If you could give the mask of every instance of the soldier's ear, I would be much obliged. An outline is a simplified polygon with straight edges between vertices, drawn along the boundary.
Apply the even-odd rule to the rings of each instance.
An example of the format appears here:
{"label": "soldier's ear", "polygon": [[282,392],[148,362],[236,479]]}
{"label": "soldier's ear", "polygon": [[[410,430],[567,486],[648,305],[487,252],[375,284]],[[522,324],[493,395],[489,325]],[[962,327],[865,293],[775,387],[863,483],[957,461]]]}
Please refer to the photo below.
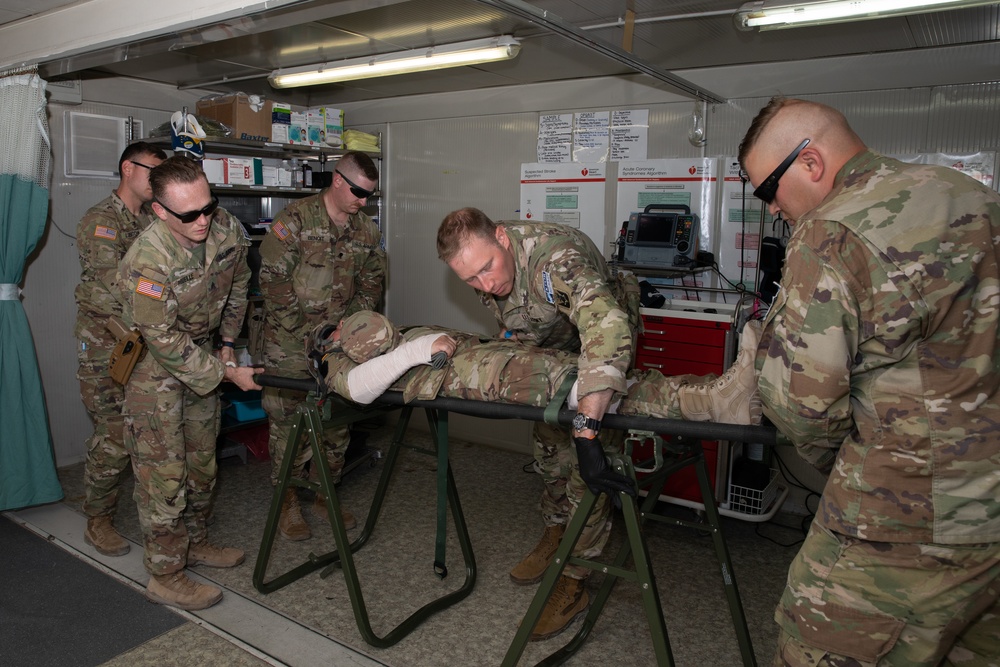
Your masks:
{"label": "soldier's ear", "polygon": [[152,209],[157,216],[162,220],[167,221],[167,212],[160,203],[154,200],[151,203]]}
{"label": "soldier's ear", "polygon": [[498,244],[502,247],[506,249],[510,249],[510,243],[509,238],[505,230],[502,226],[498,225],[495,231],[495,238]]}

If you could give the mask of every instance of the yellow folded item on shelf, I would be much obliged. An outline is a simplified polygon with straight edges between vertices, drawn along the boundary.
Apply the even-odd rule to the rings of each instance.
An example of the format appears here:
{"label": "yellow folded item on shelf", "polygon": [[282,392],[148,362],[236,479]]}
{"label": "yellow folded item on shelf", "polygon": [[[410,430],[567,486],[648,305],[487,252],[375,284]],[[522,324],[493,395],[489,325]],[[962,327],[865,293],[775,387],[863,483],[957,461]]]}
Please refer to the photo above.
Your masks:
{"label": "yellow folded item on shelf", "polygon": [[357,150],[367,152],[379,152],[378,137],[374,135],[356,130],[345,130],[342,135],[344,147],[350,150]]}

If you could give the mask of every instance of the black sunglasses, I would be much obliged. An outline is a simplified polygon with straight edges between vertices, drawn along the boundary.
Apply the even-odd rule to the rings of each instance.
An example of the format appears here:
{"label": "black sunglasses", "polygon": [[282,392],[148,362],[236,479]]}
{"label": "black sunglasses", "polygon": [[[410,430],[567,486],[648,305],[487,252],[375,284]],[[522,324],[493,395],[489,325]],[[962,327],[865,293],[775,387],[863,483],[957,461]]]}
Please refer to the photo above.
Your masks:
{"label": "black sunglasses", "polygon": [[774,200],[780,179],[805,147],[810,143],[810,139],[805,139],[800,143],[754,191],[753,195],[766,203],[771,204]]}
{"label": "black sunglasses", "polygon": [[131,160],[127,160],[134,165],[136,165],[144,168],[151,171],[154,167],[147,165],[137,161]]}
{"label": "black sunglasses", "polygon": [[210,203],[201,209],[195,211],[191,211],[183,213],[178,213],[170,209],[159,200],[155,200],[159,205],[169,213],[179,219],[182,224],[188,224],[193,222],[203,216],[210,216],[215,212],[219,205],[219,201],[217,197],[213,195]]}
{"label": "black sunglasses", "polygon": [[334,172],[339,175],[349,186],[351,194],[358,198],[362,198],[366,199],[370,197],[374,194],[375,190],[367,190],[355,184],[341,172],[335,169]]}

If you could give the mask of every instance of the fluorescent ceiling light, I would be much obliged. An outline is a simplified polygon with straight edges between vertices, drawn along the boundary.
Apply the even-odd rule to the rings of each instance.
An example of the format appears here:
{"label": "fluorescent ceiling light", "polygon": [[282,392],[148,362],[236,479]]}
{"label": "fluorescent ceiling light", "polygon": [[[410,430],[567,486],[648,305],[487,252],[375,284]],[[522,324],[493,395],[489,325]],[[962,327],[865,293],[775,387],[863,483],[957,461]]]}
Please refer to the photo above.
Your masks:
{"label": "fluorescent ceiling light", "polygon": [[893,16],[914,14],[996,3],[996,0],[825,0],[795,3],[779,0],[759,0],[743,4],[735,15],[737,27],[744,30],[756,28],[763,30],[863,20]]}
{"label": "fluorescent ceiling light", "polygon": [[322,64],[274,70],[268,79],[274,88],[283,88],[330,83],[452,67],[510,59],[519,53],[520,43],[509,35],[365,57],[328,62]]}

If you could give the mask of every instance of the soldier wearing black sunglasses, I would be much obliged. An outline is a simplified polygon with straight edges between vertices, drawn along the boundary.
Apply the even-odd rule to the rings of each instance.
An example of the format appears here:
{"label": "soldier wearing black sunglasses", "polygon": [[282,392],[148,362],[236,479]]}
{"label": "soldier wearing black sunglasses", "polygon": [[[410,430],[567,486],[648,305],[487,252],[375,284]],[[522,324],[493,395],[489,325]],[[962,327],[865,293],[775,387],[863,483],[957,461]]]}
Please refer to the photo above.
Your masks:
{"label": "soldier wearing black sunglasses", "polygon": [[[302,351],[303,338],[320,323],[335,322],[359,310],[377,310],[382,297],[386,264],[381,233],[375,223],[361,210],[378,187],[379,174],[369,155],[354,151],[346,153],[336,163],[331,185],[318,194],[298,200],[277,215],[260,248],[262,263],[260,284],[267,304],[264,327],[264,362],[270,372],[291,377],[310,377]],[[269,447],[272,464],[272,483],[276,481],[299,404],[306,398],[300,393],[266,387],[262,403],[270,422]],[[285,493],[279,524],[279,533],[288,540],[303,540],[311,537],[311,529],[304,520],[294,487]],[[347,427],[325,430],[324,445],[335,480],[340,477],[349,440]],[[305,464],[310,450],[303,446],[294,463],[294,475],[306,476]],[[313,510],[323,520],[328,516],[324,498],[318,497]],[[352,528],[356,521],[349,511],[342,508],[345,525]]]}
{"label": "soldier wearing black sunglasses", "polygon": [[997,455],[997,425],[1000,421],[1000,356],[998,239],[1000,235],[1000,194],[951,167],[907,163],[870,151],[839,111],[815,102],[775,98],[756,116],[740,148],[740,162],[773,214],[781,211],[792,226],[779,291],[767,314],[756,361],[764,413],[793,444],[803,458],[828,476],[812,525],[792,566],[775,617],[780,629],[775,665],[861,665],[1000,664],[1000,622],[1000,459]]}
{"label": "soldier wearing black sunglasses", "polygon": [[[145,596],[152,601],[189,610],[209,607],[223,598],[220,588],[191,580],[184,572],[187,565],[203,564],[212,567],[234,567],[245,559],[242,550],[209,544],[206,521],[211,509],[216,475],[215,451],[220,415],[219,385],[226,380],[245,390],[260,389],[253,377],[264,369],[237,366],[233,346],[243,324],[250,270],[245,258],[250,243],[239,220],[218,206],[200,165],[185,156],[173,156],[149,172],[155,212],[159,220],[139,236],[119,265],[117,285],[124,303],[123,320],[140,332],[149,352],[135,366],[124,390],[125,441],[136,472],[136,491],[145,552],[144,563],[150,575]],[[224,343],[217,357],[211,350],[216,333]]]}

